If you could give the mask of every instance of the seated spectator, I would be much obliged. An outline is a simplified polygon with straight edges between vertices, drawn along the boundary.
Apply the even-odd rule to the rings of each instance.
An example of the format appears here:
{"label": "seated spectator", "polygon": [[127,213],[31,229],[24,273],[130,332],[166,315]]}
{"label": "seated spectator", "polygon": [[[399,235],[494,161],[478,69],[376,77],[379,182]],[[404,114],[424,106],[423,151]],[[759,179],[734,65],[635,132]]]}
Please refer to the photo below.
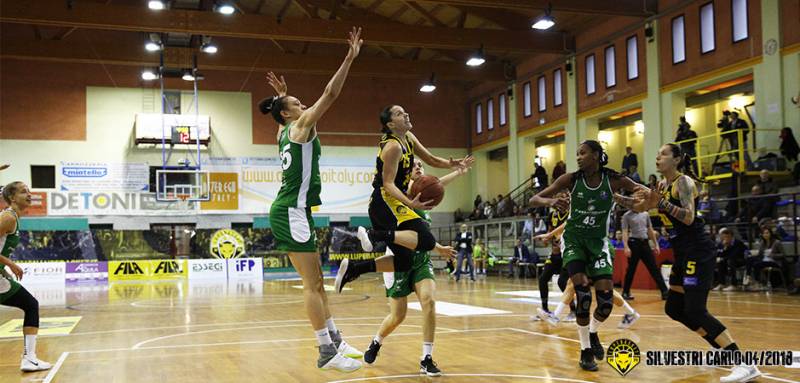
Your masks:
{"label": "seated spectator", "polygon": [[781,241],[775,236],[769,227],[762,227],[761,232],[761,237],[759,241],[758,255],[755,259],[752,269],[751,279],[758,281],[761,271],[762,270],[767,267],[772,267],[780,269],[782,274],[784,271],[783,265],[784,261],[782,250]]}
{"label": "seated spectator", "polygon": [[506,217],[509,215],[508,208],[508,199],[501,197],[503,196],[498,196],[497,200],[498,202],[496,206],[495,215],[497,217]]}
{"label": "seated spectator", "polygon": [[700,200],[698,204],[698,212],[700,216],[702,216],[707,223],[716,223],[720,221],[721,215],[720,211],[717,206],[715,201],[711,199],[707,191],[704,190],[699,193]]}
{"label": "seated spectator", "polygon": [[773,199],[760,197],[760,196],[764,194],[760,185],[754,185],[751,190],[751,198],[748,199],[746,208],[741,211],[735,222],[758,223],[760,219],[772,217],[774,208]]}
{"label": "seated spectator", "polygon": [[761,188],[763,194],[778,194],[778,188],[775,182],[774,182],[767,169],[762,169],[759,174],[759,179],[757,183]]}
{"label": "seated spectator", "polygon": [[736,269],[746,265],[746,259],[748,251],[747,246],[740,240],[735,238],[733,230],[726,227],[720,230],[720,242],[717,248],[716,278],[714,282],[718,285],[712,290],[734,291],[738,285],[738,281],[736,277]]}
{"label": "seated spectator", "polygon": [[513,257],[509,261],[510,273],[509,277],[514,277],[514,269],[518,263],[522,262],[526,262],[530,260],[531,256],[528,247],[524,243],[522,238],[518,238],[517,243],[514,249],[514,253]]}
{"label": "seated spectator", "polygon": [[480,194],[478,194],[475,199],[474,202],[474,207],[475,209],[480,208],[482,209],[482,202],[483,204],[482,198]]}
{"label": "seated spectator", "polygon": [[637,170],[637,166],[635,165],[630,165],[628,169],[628,177],[632,179],[634,182],[638,183],[642,183],[641,177],[640,176]]}
{"label": "seated spectator", "polygon": [[796,237],[792,233],[788,232],[784,226],[791,223],[791,218],[782,217],[777,220],[776,231],[776,236],[782,241],[795,241]]}
{"label": "seated spectator", "polygon": [[800,154],[800,148],[793,134],[792,129],[788,127],[785,127],[781,130],[780,137],[781,142],[780,147],[781,154],[788,160],[791,161],[798,161],[798,154]]}
{"label": "seated spectator", "polygon": [[493,199],[493,200],[486,204],[484,210],[483,209],[483,214],[486,219],[490,219],[494,217],[495,215],[495,206],[497,203],[496,199]]}
{"label": "seated spectator", "polygon": [[648,182],[647,187],[653,190],[656,190],[657,188],[658,183],[658,179],[655,174],[651,174],[648,179]]}
{"label": "seated spectator", "polygon": [[455,212],[454,213],[454,222],[460,222],[464,221],[464,215],[460,208],[457,208]]}
{"label": "seated spectator", "polygon": [[614,236],[611,240],[611,242],[612,246],[616,249],[623,249],[624,247],[623,235],[621,230],[617,230]]}
{"label": "seated spectator", "polygon": [[669,241],[670,235],[666,227],[662,226],[659,232],[656,233],[659,247],[661,249],[671,248],[671,244]]}

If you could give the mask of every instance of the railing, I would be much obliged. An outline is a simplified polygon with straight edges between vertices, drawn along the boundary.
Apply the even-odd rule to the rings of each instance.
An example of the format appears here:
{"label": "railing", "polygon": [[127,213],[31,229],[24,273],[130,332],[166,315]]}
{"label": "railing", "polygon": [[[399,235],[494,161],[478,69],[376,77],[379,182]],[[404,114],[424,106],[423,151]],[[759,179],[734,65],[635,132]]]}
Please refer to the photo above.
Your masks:
{"label": "railing", "polygon": [[[746,130],[738,129],[701,136],[693,139],[679,141],[675,143],[683,146],[694,143],[697,155],[692,157],[698,176],[704,177],[708,180],[713,180],[731,177],[734,172],[747,172],[749,161],[756,155],[758,151],[745,147],[745,132],[750,134],[751,142],[755,143],[755,133],[774,132],[776,135],[780,133],[780,129],[755,129],[751,128]],[[727,156],[731,167],[730,171],[722,172],[717,172],[716,165]],[[765,148],[767,152],[780,153],[780,148]],[[726,150],[722,150],[724,146],[728,146]],[[714,146],[718,150],[713,150]]]}

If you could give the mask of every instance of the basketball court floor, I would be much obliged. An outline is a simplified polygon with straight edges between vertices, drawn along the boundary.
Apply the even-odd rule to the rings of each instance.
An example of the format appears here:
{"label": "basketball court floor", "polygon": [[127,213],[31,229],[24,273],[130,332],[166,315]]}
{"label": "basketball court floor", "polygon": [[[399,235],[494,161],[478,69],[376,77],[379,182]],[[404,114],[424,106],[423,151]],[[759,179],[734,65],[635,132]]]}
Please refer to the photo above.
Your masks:
{"label": "basketball court floor", "polygon": [[[51,371],[34,374],[20,374],[17,355],[22,346],[20,336],[0,338],[0,382],[418,382],[715,382],[728,371],[718,367],[650,367],[643,362],[624,378],[603,361],[597,373],[583,372],[577,367],[578,343],[574,323],[562,323],[557,329],[529,318],[540,302],[533,281],[490,277],[473,282],[456,283],[439,274],[437,282],[438,314],[434,357],[445,375],[436,379],[418,375],[418,361],[421,350],[421,315],[416,299],[409,299],[410,308],[405,323],[386,339],[376,363],[349,374],[319,370],[314,366],[317,351],[304,310],[300,281],[230,282],[155,282],[69,287],[64,291],[46,291],[46,287],[30,287],[42,303],[42,318],[56,318],[49,327],[67,334],[40,337],[38,356],[55,364]],[[711,292],[708,308],[730,328],[742,348],[800,350],[800,299],[782,294]],[[616,329],[622,313],[617,309],[599,332],[605,347],[618,337],[634,340],[643,353],[648,350],[709,349],[700,338],[662,314],[663,303],[654,291],[635,291],[634,307],[643,317],[629,330]],[[330,294],[331,309],[346,341],[364,351],[389,308],[377,273],[354,283],[343,295]],[[761,382],[800,382],[800,369],[765,367]],[[0,326],[23,315],[5,307],[0,312]],[[551,292],[551,308],[559,295]]]}

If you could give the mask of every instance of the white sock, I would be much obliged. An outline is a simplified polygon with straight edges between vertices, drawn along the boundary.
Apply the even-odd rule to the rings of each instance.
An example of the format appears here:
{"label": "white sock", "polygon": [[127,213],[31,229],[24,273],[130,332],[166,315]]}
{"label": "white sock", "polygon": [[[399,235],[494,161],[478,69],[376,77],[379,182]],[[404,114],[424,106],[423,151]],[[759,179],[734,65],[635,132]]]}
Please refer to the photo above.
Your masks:
{"label": "white sock", "polygon": [[328,327],[317,330],[315,330],[315,334],[319,345],[325,345],[332,344],[333,342],[330,336],[330,334],[328,328],[326,328]]}
{"label": "white sock", "polygon": [[379,334],[375,334],[377,335],[374,338],[374,339],[377,343],[382,344],[384,337]]}
{"label": "white sock", "polygon": [[423,342],[422,353],[421,360],[425,358],[428,355],[432,355],[433,347],[433,342]]}
{"label": "white sock", "polygon": [[598,330],[600,326],[603,322],[598,321],[594,316],[591,316],[589,327],[589,332],[592,333],[597,333]]}
{"label": "white sock", "polygon": [[556,317],[560,318],[563,312],[568,305],[563,303],[564,302],[559,302],[554,312],[553,312]]}
{"label": "white sock", "polygon": [[626,312],[627,314],[632,315],[636,312],[635,311],[628,303],[628,302],[623,300],[623,308]]}
{"label": "white sock", "polygon": [[577,327],[578,329],[578,333],[582,350],[591,348],[591,346],[589,334],[590,330],[589,331],[589,326],[582,326],[578,325]]}
{"label": "white sock", "polygon": [[326,325],[329,331],[335,333],[338,331],[336,326],[334,322],[332,317],[326,320]]}
{"label": "white sock", "polygon": [[24,355],[33,360],[37,359],[36,356],[36,345],[37,335],[24,335]]}

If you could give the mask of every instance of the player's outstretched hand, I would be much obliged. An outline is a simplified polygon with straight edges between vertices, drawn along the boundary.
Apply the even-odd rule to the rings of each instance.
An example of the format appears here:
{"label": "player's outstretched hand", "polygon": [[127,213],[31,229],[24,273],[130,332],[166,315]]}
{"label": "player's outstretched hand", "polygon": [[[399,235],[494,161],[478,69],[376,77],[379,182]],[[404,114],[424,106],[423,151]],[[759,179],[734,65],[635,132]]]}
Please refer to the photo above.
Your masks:
{"label": "player's outstretched hand", "polygon": [[455,249],[451,246],[443,246],[437,243],[435,248],[434,250],[440,255],[449,259],[451,259],[455,257],[457,253]]}
{"label": "player's outstretched hand", "polygon": [[285,81],[283,76],[277,77],[274,73],[270,71],[267,76],[268,83],[271,85],[280,98],[286,96],[288,91],[288,87]]}

